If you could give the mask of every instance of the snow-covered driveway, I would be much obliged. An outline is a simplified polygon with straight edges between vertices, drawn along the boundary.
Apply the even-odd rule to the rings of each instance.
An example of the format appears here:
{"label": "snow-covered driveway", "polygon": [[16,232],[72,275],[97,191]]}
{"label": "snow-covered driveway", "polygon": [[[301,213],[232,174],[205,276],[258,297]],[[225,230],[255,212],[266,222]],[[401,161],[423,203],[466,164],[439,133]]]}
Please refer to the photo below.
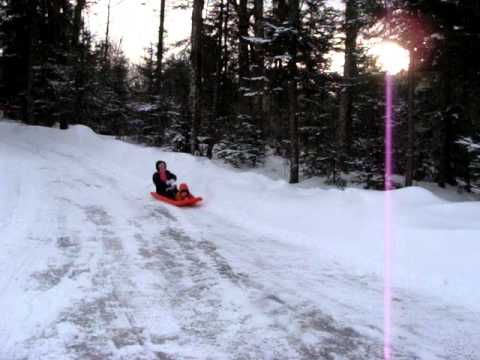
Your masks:
{"label": "snow-covered driveway", "polygon": [[[121,143],[108,139],[101,141],[81,126],[64,134],[57,130],[24,127],[11,123],[0,123],[0,310],[0,359],[343,359],[382,359],[383,280],[373,273],[357,271],[344,262],[312,251],[308,248],[233,220],[225,208],[225,216],[206,205],[196,209],[178,209],[155,201],[148,196],[151,169],[136,171],[164,154],[159,151]],[[480,359],[477,349],[480,339],[480,315],[475,309],[444,302],[437,297],[399,287],[394,293],[394,359]],[[111,151],[112,146],[123,149]],[[201,189],[208,194],[207,185]]]}

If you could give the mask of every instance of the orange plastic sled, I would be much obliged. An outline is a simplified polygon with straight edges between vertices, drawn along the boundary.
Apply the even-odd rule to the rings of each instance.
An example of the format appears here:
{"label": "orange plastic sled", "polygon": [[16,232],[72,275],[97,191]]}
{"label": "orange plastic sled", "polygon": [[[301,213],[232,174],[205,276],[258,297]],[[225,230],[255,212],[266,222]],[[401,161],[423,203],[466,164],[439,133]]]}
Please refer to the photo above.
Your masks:
{"label": "orange plastic sled", "polygon": [[158,194],[154,192],[149,193],[156,199],[163,202],[180,207],[184,207],[193,206],[203,200],[201,197],[195,197],[189,198],[179,201],[174,200]]}

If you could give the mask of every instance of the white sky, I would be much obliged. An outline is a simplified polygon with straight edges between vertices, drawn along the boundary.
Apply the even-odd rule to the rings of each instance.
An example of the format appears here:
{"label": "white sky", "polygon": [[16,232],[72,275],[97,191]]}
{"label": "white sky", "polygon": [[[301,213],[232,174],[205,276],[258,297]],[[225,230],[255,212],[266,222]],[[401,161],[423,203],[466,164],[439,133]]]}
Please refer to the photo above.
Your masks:
{"label": "white sky", "polygon": [[[128,57],[134,62],[138,62],[144,53],[144,49],[149,47],[150,43],[156,44],[158,40],[159,14],[160,0],[111,0],[110,38],[115,42],[122,41],[122,47]],[[165,23],[165,27],[167,31],[166,39],[167,45],[188,37],[190,33],[190,28],[191,10],[184,11],[172,9],[172,1],[167,1],[167,5]],[[105,35],[107,16],[108,0],[99,0],[97,4],[91,6],[86,15],[86,23],[95,34],[103,39]]]}
{"label": "white sky", "polygon": [[[144,54],[144,50],[151,43],[156,44],[158,40],[158,33],[160,0],[111,0],[111,14],[110,37],[115,42],[122,41],[122,47],[126,54],[132,62],[138,62]],[[167,45],[186,38],[190,35],[191,27],[191,10],[172,10],[172,0],[166,0],[167,5],[165,23],[165,27],[168,33],[166,40]],[[96,4],[91,6],[86,15],[86,23],[95,34],[103,39],[105,35],[107,16],[108,0],[98,0]],[[331,3],[338,6],[340,0],[331,0]]]}

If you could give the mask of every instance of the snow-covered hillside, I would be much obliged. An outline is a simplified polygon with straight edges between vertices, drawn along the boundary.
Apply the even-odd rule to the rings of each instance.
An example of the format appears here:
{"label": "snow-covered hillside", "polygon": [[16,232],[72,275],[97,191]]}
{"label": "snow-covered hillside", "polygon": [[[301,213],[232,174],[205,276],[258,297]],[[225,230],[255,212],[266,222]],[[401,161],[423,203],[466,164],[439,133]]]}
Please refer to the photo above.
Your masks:
{"label": "snow-covered hillside", "polygon": [[[66,131],[0,121],[0,359],[381,359],[383,355],[383,279],[384,193],[357,189],[338,190],[293,186],[255,172],[240,172],[202,158],[133,145],[97,135],[84,126],[74,126]],[[480,359],[480,291],[477,278],[480,271],[480,201],[446,201],[419,186],[392,192],[393,347],[395,359]],[[188,182],[193,192],[205,198],[202,207],[179,209],[156,201],[149,196],[155,160],[164,159],[181,182]]]}

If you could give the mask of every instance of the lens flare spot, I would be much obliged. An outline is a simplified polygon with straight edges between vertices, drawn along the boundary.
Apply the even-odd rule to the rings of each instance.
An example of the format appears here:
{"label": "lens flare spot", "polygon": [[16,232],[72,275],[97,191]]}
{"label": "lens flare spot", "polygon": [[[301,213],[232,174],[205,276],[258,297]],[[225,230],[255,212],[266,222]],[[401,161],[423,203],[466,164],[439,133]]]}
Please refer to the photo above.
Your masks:
{"label": "lens flare spot", "polygon": [[369,54],[377,58],[377,63],[381,68],[383,70],[392,75],[395,75],[403,70],[407,70],[410,62],[409,51],[402,47],[398,44],[392,41],[383,41],[379,43],[372,46],[369,51]]}

